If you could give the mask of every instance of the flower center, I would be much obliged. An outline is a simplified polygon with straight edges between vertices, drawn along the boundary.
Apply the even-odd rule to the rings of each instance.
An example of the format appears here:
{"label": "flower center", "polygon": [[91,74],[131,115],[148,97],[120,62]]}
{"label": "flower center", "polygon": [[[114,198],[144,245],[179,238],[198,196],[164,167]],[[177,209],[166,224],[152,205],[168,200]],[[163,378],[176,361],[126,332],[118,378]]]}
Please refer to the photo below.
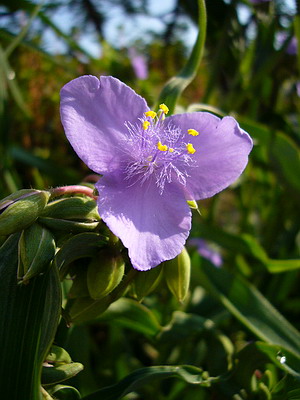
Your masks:
{"label": "flower center", "polygon": [[176,181],[185,186],[189,168],[197,166],[193,156],[196,151],[192,143],[187,140],[189,135],[194,136],[200,135],[195,129],[191,128],[187,132],[183,132],[179,127],[169,123],[165,116],[168,112],[168,106],[161,104],[158,112],[150,111],[145,112],[139,123],[135,125],[128,122],[124,123],[129,132],[129,139],[124,148],[131,161],[128,162],[128,157],[124,168],[125,178],[129,183],[130,186],[139,182],[141,185],[149,179],[154,178],[160,194],[162,194],[166,183],[170,183]]}

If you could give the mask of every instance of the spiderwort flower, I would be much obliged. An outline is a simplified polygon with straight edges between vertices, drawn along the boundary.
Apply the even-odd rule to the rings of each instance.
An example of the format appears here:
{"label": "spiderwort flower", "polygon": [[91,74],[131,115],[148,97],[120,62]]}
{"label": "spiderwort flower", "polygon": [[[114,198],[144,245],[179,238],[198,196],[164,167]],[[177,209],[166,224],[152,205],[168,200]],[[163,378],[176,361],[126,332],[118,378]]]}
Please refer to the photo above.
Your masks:
{"label": "spiderwort flower", "polygon": [[148,75],[148,67],[146,58],[143,54],[139,54],[135,49],[136,48],[130,48],[129,51],[129,55],[132,67],[137,78],[141,80],[143,80],[147,79]]}
{"label": "spiderwort flower", "polygon": [[119,237],[128,251],[133,267],[139,270],[147,270],[177,256],[182,250],[191,228],[191,212],[186,200],[197,200],[210,197],[224,189],[238,178],[247,164],[248,155],[252,148],[252,141],[248,134],[240,129],[236,121],[231,117],[219,118],[206,112],[198,112],[166,116],[168,109],[163,103],[157,113],[149,109],[144,99],[123,83],[112,77],[82,76],[66,84],[61,91],[61,117],[67,138],[80,158],[95,172],[103,175],[95,185],[99,193],[98,202],[99,214],[112,232]]}
{"label": "spiderwort flower", "polygon": [[189,240],[189,245],[194,246],[196,247],[199,254],[203,257],[210,261],[213,265],[217,267],[221,267],[223,263],[223,260],[221,254],[216,250],[206,241],[202,239],[198,238],[193,238]]}

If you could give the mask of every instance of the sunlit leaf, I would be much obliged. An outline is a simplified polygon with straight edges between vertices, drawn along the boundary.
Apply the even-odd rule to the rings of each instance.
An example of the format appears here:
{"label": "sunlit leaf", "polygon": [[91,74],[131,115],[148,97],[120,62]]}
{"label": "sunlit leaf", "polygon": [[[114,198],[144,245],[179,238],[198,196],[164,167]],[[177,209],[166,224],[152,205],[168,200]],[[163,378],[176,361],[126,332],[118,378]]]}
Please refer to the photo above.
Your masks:
{"label": "sunlit leaf", "polygon": [[142,368],[132,373],[116,384],[112,386],[104,388],[90,395],[84,397],[83,400],[117,400],[134,391],[138,390],[144,386],[149,385],[157,381],[169,378],[175,378],[180,379],[189,384],[198,385],[203,385],[207,386],[210,382],[217,382],[218,378],[207,378],[202,377],[203,370],[193,366],[155,366],[157,367]]}
{"label": "sunlit leaf", "polygon": [[259,338],[271,344],[282,346],[298,356],[300,355],[300,334],[270,303],[254,286],[238,277],[231,274],[224,269],[217,269],[204,264],[201,267],[201,274],[204,285],[211,294],[215,295],[230,312]]}

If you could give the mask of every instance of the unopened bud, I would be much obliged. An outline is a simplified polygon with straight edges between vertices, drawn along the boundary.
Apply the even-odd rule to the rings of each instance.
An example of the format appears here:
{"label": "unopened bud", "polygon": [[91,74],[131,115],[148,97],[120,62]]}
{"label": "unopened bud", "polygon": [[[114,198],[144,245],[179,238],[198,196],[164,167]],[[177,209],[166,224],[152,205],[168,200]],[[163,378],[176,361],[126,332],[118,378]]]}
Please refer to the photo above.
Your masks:
{"label": "unopened bud", "polygon": [[87,285],[87,268],[82,268],[81,266],[77,266],[75,271],[72,271],[72,285],[68,295],[70,299],[71,298],[78,298],[89,297],[89,293]]}
{"label": "unopened bud", "polygon": [[200,216],[201,214],[201,213],[198,207],[198,205],[196,201],[194,200],[188,200],[187,203],[190,208],[197,211],[199,214]]}
{"label": "unopened bud", "polygon": [[91,321],[93,321],[101,316],[107,309],[113,301],[109,295],[97,300],[91,299],[90,297],[78,298],[73,302],[71,307],[69,311],[69,316],[72,323],[79,324],[85,323]]}
{"label": "unopened bud", "polygon": [[159,266],[147,271],[138,271],[138,272],[135,277],[133,283],[133,288],[134,296],[138,299],[136,300],[141,300],[146,296],[152,292],[157,286],[159,282],[162,275],[162,273],[161,275],[162,270],[161,266]]}
{"label": "unopened bud", "polygon": [[6,236],[18,231],[21,231],[33,223],[38,217],[46,205],[50,196],[49,192],[30,189],[23,189],[7,197],[0,201],[0,236]]}
{"label": "unopened bud", "polygon": [[97,210],[96,202],[90,198],[75,196],[77,197],[68,197],[53,201],[48,203],[38,221],[50,229],[73,232],[91,231],[97,228],[100,220],[100,217]]}
{"label": "unopened bud", "polygon": [[87,282],[88,288],[91,298],[96,299],[102,298],[110,293],[114,289],[118,286],[122,279],[124,274],[125,264],[123,259],[120,254],[116,254],[112,251],[108,249],[103,249],[93,258],[88,267],[87,276]]}
{"label": "unopened bud", "polygon": [[181,302],[185,299],[188,293],[190,280],[190,274],[191,264],[189,255],[185,247],[182,252],[175,258],[171,260],[165,261],[163,267],[164,271],[164,275],[168,286],[173,295]]}
{"label": "unopened bud", "polygon": [[46,358],[45,362],[53,364],[68,364],[72,362],[72,360],[70,356],[66,350],[58,346],[54,345],[52,345],[49,353]]}
{"label": "unopened bud", "polygon": [[97,206],[95,200],[85,197],[73,196],[75,197],[67,197],[57,200],[49,202],[43,211],[40,217],[56,218],[56,219],[88,221],[98,221],[100,218],[97,210]]}
{"label": "unopened bud", "polygon": [[53,258],[56,250],[55,243],[52,234],[45,228],[36,223],[35,223],[23,231],[20,238],[19,243],[18,277],[24,283],[35,276],[44,272]]}

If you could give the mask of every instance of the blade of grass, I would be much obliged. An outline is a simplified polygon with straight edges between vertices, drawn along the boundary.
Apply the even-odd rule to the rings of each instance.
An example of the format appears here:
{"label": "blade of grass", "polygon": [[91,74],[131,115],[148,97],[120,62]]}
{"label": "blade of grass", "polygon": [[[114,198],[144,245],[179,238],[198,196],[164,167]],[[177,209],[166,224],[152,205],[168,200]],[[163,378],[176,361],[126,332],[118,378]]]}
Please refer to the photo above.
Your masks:
{"label": "blade of grass", "polygon": [[191,54],[186,64],[179,74],[168,81],[162,90],[159,99],[159,103],[164,103],[168,106],[170,114],[173,113],[178,99],[183,91],[190,83],[194,78],[196,74],[202,58],[204,52],[204,48],[206,36],[206,30],[207,22],[205,0],[198,0],[199,17],[198,20],[199,32],[194,46]]}

